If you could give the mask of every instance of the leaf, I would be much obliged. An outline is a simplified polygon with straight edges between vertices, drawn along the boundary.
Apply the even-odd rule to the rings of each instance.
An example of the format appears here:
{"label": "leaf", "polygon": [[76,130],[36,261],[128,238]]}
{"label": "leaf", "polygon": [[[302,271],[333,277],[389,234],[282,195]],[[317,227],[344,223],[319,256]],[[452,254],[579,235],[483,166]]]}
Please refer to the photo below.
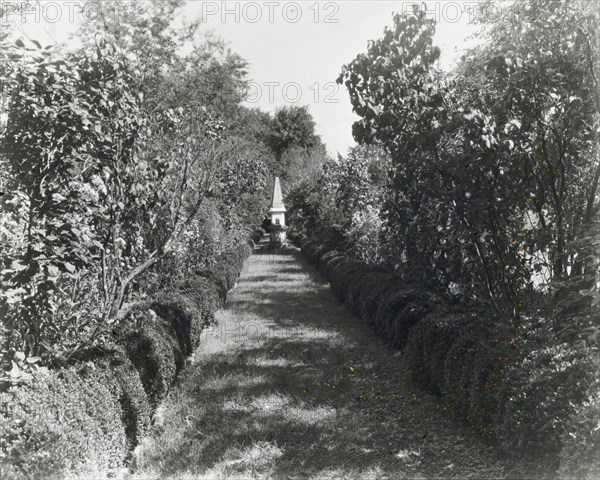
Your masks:
{"label": "leaf", "polygon": [[58,277],[60,274],[60,270],[55,265],[49,264],[47,267],[48,274],[52,277]]}
{"label": "leaf", "polygon": [[31,42],[35,44],[38,49],[42,49],[42,48],[41,44],[37,41],[32,39],[29,40],[33,41]]}
{"label": "leaf", "polygon": [[19,48],[24,48],[25,46],[25,45],[21,39],[17,39],[15,43]]}
{"label": "leaf", "polygon": [[12,270],[16,271],[17,272],[25,270],[27,267],[27,265],[22,263],[19,261],[16,260],[12,262],[11,266]]}
{"label": "leaf", "polygon": [[69,273],[74,273],[76,269],[76,267],[72,264],[68,262],[65,262],[64,265],[66,269]]}

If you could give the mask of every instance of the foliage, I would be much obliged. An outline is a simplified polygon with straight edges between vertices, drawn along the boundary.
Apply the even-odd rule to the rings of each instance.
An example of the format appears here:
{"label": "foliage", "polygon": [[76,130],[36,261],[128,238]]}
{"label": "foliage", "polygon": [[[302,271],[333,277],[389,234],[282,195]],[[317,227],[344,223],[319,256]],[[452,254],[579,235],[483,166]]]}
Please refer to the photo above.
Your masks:
{"label": "foliage", "polygon": [[105,472],[118,469],[125,459],[126,451],[126,438],[121,419],[121,408],[116,398],[110,394],[110,389],[96,378],[83,379],[77,370],[73,368],[38,376],[36,382],[24,387],[14,388],[0,395],[0,420],[3,433],[0,462],[16,478],[61,478],[64,471],[68,470],[85,475],[86,472]]}
{"label": "foliage", "polygon": [[[558,468],[558,455],[564,447],[572,454],[578,447],[581,475],[588,475],[595,470],[597,420],[595,400],[598,386],[598,352],[593,348],[578,349],[557,342],[550,326],[535,318],[526,318],[519,324],[507,325],[484,309],[453,303],[449,297],[429,287],[404,280],[396,273],[352,260],[319,241],[300,236],[299,242],[304,256],[319,267],[331,283],[333,292],[344,301],[348,308],[388,342],[402,350],[409,374],[415,383],[441,397],[441,401],[458,417],[466,421],[473,431],[498,440],[503,450],[512,455],[527,455],[532,459],[540,459],[553,468]],[[572,465],[565,452],[562,457],[563,471]]]}
{"label": "foliage", "polygon": [[[594,479],[600,475],[600,466],[598,456],[598,452],[600,448],[600,428],[598,428],[598,418],[600,418],[600,395],[598,386],[594,385],[588,391],[584,402],[574,407],[572,413],[567,420],[564,428],[562,442],[563,447],[560,454],[560,465],[558,473],[562,478]],[[593,370],[598,374],[598,360]]]}
{"label": "foliage", "polygon": [[380,217],[380,207],[386,187],[388,169],[390,165],[389,157],[383,149],[373,146],[359,146],[350,150],[347,157],[338,156],[337,161],[326,162],[322,167],[322,175],[308,178],[294,185],[287,196],[291,221],[298,230],[318,234],[338,243],[340,249],[358,259],[375,264],[385,262],[382,225]]}
{"label": "foliage", "polygon": [[[487,42],[469,53],[452,76],[435,69],[440,50],[433,45],[434,22],[417,6],[412,13],[394,16],[394,26],[385,30],[383,38],[369,43],[368,50],[343,68],[338,82],[347,86],[354,111],[362,118],[354,124],[353,133],[357,142],[382,144],[393,157],[392,179],[381,215],[391,264],[402,263],[411,274],[431,279],[467,300],[487,302],[501,315],[518,319],[520,310],[535,297],[534,286],[552,278],[557,303],[585,289],[586,293],[566,301],[578,311],[592,299],[598,262],[589,233],[598,215],[598,160],[591,145],[597,144],[597,99],[594,94],[596,59],[590,45],[594,45],[597,20],[585,2],[552,2],[547,5],[534,1],[515,4],[500,16],[483,17],[487,28]],[[545,48],[549,44],[556,45],[552,53]]]}
{"label": "foliage", "polygon": [[[569,435],[570,428],[577,431],[569,421],[580,412],[586,411],[587,391],[594,391],[598,388],[597,352],[579,352],[563,344],[558,346],[531,348],[524,357],[521,364],[512,366],[507,373],[510,392],[503,410],[503,414],[497,427],[497,434],[506,449],[517,449],[525,454],[537,454],[558,467],[558,456],[563,442]],[[581,416],[580,421],[588,422],[592,419]]]}
{"label": "foliage", "polygon": [[308,111],[307,107],[290,106],[283,108],[277,110],[271,122],[271,130],[268,141],[278,160],[280,161],[284,152],[293,146],[296,146],[302,149],[307,149],[314,146],[318,140],[314,132],[315,123]]}
{"label": "foliage", "polygon": [[78,351],[72,366],[36,372],[33,378],[19,387],[14,386],[0,394],[0,429],[3,433],[0,443],[0,469],[11,478],[63,478],[67,473],[80,477],[92,475],[109,476],[121,469],[131,450],[147,431],[155,408],[165,397],[186,357],[200,345],[202,329],[214,318],[214,311],[223,305],[227,292],[220,289],[218,283],[234,283],[250,251],[248,244],[242,243],[217,259],[218,268],[213,267],[214,278],[209,279],[206,274],[193,276],[173,290],[164,292],[129,309],[113,329],[103,348],[95,347]]}
{"label": "foliage", "polygon": [[[225,125],[234,123],[240,98],[225,93],[217,103],[216,92],[240,90],[244,83],[244,63],[220,42],[206,36],[186,57],[178,53],[183,44],[195,41],[195,28],[192,24],[175,34],[171,26],[181,2],[147,4],[138,21],[111,22],[110,10],[119,6],[110,2],[99,3],[99,20],[80,33],[84,46],[76,52],[65,52],[36,43],[6,45],[2,59],[3,100],[8,99],[8,122],[2,133],[4,183],[10,193],[2,198],[3,231],[0,304],[8,335],[3,339],[2,354],[5,367],[17,351],[29,356],[41,356],[44,362],[71,358],[83,346],[96,342],[101,331],[116,320],[126,298],[151,293],[172,284],[194,266],[210,266],[214,257],[249,235],[248,226],[258,223],[263,214],[267,164],[262,157],[267,149],[254,141],[223,133]],[[189,103],[190,89],[201,81],[214,88],[197,102]],[[228,110],[224,119],[217,119],[213,113]],[[225,226],[214,223],[220,218]]]}

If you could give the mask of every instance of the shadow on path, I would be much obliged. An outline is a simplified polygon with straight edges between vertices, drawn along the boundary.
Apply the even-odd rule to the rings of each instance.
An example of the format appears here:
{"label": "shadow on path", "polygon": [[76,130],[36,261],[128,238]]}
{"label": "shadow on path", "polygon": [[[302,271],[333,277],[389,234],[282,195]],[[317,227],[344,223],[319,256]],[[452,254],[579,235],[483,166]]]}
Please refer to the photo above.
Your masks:
{"label": "shadow on path", "polygon": [[374,336],[335,299],[326,281],[292,249],[285,252],[256,254],[251,257],[226,308],[217,314],[218,324],[206,331],[193,363],[184,372],[181,383],[161,408],[162,418],[145,444],[136,478],[345,478],[512,478],[519,476],[476,436],[448,417],[447,408],[436,399],[416,389],[408,382],[401,355]]}

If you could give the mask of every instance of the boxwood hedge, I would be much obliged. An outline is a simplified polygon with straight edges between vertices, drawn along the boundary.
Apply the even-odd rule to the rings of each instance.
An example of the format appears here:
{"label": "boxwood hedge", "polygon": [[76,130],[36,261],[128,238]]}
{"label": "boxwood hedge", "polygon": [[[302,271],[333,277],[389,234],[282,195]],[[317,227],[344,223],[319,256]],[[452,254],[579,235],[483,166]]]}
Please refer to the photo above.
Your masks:
{"label": "boxwood hedge", "polygon": [[566,345],[547,346],[547,341],[539,341],[540,333],[534,328],[527,332],[497,318],[488,311],[465,305],[455,305],[450,298],[428,286],[405,280],[395,273],[351,259],[322,242],[299,235],[295,239],[303,255],[319,269],[330,282],[333,291],[355,315],[370,325],[375,332],[403,351],[407,367],[414,382],[439,396],[452,411],[480,433],[495,438],[509,455],[542,459],[549,468],[558,468],[561,476],[592,478],[600,471],[600,432],[597,415],[600,410],[600,364],[597,353],[593,357]]}
{"label": "boxwood hedge", "polygon": [[229,290],[233,289],[244,263],[252,250],[249,244],[245,243],[217,258],[215,266],[208,271],[199,272],[170,291],[163,292],[130,308],[119,321],[103,349],[85,350],[74,359],[75,364],[38,375],[33,382],[0,393],[0,478],[62,479],[66,472],[77,477],[89,476],[102,477],[111,476],[124,466],[131,450],[148,429],[153,412],[174,382],[187,357],[198,347],[202,329],[214,319],[214,312],[222,306]]}

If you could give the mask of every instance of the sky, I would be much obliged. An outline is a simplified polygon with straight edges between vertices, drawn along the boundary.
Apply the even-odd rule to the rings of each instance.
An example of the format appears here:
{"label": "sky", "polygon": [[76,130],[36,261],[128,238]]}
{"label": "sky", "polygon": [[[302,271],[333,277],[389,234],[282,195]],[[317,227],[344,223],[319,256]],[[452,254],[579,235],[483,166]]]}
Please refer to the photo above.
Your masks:
{"label": "sky", "polygon": [[[346,154],[349,147],[355,145],[351,132],[352,123],[360,118],[354,114],[345,88],[335,83],[343,65],[349,63],[358,53],[366,52],[368,40],[380,38],[386,25],[391,25],[393,13],[409,7],[415,2],[391,1],[357,1],[317,2],[309,0],[301,2],[227,2],[224,7],[220,2],[191,1],[187,8],[191,15],[198,14],[205,18],[204,27],[212,30],[230,42],[232,49],[249,62],[250,78],[255,82],[251,89],[252,101],[247,104],[269,111],[285,105],[307,105],[316,123],[316,128],[327,146],[330,154]],[[468,6],[475,2],[430,1],[426,7],[431,16],[439,21],[435,41],[442,50],[440,68],[451,68],[468,42],[464,41],[476,31]]]}
{"label": "sky", "polygon": [[[352,123],[359,118],[354,114],[345,88],[334,83],[343,65],[348,63],[358,54],[366,51],[368,40],[380,38],[386,25],[391,25],[393,12],[400,12],[411,7],[414,1],[316,1],[312,0],[290,1],[214,1],[188,0],[183,12],[185,20],[201,19],[201,29],[213,32],[228,42],[233,50],[249,63],[250,96],[245,105],[271,112],[280,107],[292,105],[307,105],[316,123],[316,130],[325,143],[331,155],[344,154],[355,144],[351,134]],[[430,0],[419,3],[438,24],[434,42],[442,51],[439,67],[450,70],[465,48],[475,42],[471,37],[476,32],[477,1]],[[11,16],[23,25],[23,30],[38,40],[65,42],[83,16],[77,9],[78,0],[41,0],[39,7],[28,12],[19,11],[20,2],[0,1]]]}

